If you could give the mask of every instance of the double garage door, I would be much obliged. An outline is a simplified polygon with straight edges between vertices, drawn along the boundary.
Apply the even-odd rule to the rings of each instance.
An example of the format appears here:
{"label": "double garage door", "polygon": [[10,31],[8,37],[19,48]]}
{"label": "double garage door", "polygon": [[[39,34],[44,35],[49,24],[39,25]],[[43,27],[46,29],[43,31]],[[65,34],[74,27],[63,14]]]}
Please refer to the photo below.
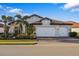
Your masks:
{"label": "double garage door", "polygon": [[36,29],[36,33],[37,37],[67,37],[68,35],[68,29],[66,28],[61,27],[61,28],[56,29],[52,27],[37,27]]}

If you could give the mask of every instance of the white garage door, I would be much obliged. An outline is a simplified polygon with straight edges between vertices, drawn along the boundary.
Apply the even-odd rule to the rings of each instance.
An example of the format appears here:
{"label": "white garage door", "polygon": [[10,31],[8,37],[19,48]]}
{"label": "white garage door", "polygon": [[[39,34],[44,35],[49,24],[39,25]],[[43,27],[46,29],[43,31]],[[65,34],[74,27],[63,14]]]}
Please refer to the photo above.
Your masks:
{"label": "white garage door", "polygon": [[37,27],[36,29],[36,33],[37,37],[55,37],[55,29],[50,27]]}
{"label": "white garage door", "polygon": [[68,37],[68,29],[63,27],[61,27],[57,29],[56,30],[53,26],[52,28],[50,27],[37,27],[36,29],[36,33],[37,37]]}
{"label": "white garage door", "polygon": [[60,37],[67,37],[68,35],[68,29],[66,28],[59,28],[58,33]]}

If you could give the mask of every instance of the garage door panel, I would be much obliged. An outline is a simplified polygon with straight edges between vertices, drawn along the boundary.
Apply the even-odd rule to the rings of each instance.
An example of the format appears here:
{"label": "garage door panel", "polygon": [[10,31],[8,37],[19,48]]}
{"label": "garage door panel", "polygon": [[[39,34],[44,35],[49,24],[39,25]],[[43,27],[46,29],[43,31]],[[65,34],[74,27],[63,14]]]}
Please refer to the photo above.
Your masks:
{"label": "garage door panel", "polygon": [[68,29],[63,27],[61,27],[57,29],[54,28],[56,27],[37,27],[36,29],[36,33],[37,37],[68,37]]}
{"label": "garage door panel", "polygon": [[48,28],[42,27],[41,28],[37,28],[36,31],[37,36],[44,37],[50,37],[55,36],[55,29],[54,28],[50,28],[46,27]]}
{"label": "garage door panel", "polygon": [[65,28],[60,28],[58,32],[59,32],[59,36],[65,37],[63,36],[68,36],[68,30]]}

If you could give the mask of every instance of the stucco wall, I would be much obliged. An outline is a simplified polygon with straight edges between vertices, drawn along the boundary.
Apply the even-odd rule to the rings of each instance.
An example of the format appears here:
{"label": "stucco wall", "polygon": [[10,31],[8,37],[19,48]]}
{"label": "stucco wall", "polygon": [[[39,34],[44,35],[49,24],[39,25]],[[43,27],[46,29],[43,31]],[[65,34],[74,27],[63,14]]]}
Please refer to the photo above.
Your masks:
{"label": "stucco wall", "polygon": [[37,21],[41,21],[39,20],[43,19],[36,16],[34,16],[29,18],[28,17],[27,22],[32,23],[36,22]]}
{"label": "stucco wall", "polygon": [[71,32],[77,32],[78,33],[77,37],[78,35],[79,37],[79,28],[73,28],[72,27]]}
{"label": "stucco wall", "polygon": [[4,28],[2,27],[0,27],[0,33],[4,33]]}
{"label": "stucco wall", "polygon": [[[68,34],[70,31],[71,27],[68,25],[35,25],[37,31],[38,28],[51,28],[53,29],[51,30],[55,32],[51,32],[52,31],[48,30],[47,29],[48,33],[50,32],[52,34],[50,35],[54,35],[52,33],[54,33],[55,38],[56,37],[60,37],[64,36],[62,37],[67,36],[68,38],[69,35]],[[41,33],[39,30],[39,32],[41,36],[43,31],[47,30],[46,29],[43,29],[43,30]]]}

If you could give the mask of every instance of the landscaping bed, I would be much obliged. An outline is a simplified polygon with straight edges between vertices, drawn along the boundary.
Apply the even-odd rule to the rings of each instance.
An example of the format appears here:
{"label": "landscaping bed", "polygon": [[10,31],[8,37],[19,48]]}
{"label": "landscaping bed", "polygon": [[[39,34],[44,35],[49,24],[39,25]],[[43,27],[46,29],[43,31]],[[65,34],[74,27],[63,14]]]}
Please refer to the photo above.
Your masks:
{"label": "landscaping bed", "polygon": [[37,41],[35,40],[0,40],[0,45],[32,45],[37,44]]}

